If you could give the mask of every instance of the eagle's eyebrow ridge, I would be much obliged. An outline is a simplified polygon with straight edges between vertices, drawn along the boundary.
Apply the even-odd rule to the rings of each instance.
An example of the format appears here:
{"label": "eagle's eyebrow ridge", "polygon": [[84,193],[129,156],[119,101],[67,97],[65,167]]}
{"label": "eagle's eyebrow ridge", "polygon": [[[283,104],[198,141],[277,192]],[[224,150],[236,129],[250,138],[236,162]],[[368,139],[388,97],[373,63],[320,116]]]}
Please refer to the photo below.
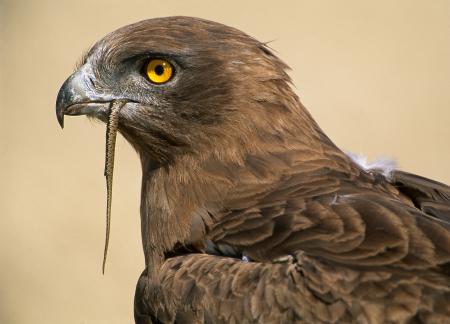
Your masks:
{"label": "eagle's eyebrow ridge", "polygon": [[84,65],[85,65],[88,59],[88,58],[91,54],[93,50],[93,46],[92,46],[83,51],[81,56],[80,57],[77,61],[75,65],[75,71],[79,69]]}

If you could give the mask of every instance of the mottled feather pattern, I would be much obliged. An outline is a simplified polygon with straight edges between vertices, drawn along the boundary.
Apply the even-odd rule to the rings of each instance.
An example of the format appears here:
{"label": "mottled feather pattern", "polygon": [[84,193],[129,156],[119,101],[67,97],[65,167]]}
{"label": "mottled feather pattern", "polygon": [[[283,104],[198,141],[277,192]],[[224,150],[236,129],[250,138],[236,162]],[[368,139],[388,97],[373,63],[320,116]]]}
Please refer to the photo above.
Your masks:
{"label": "mottled feather pattern", "polygon": [[[411,311],[415,310],[419,314],[413,319],[417,321],[441,323],[448,315],[450,307],[439,308],[439,304],[448,299],[450,295],[448,284],[439,277],[423,280],[424,273],[418,272],[387,271],[383,270],[359,271],[345,267],[317,261],[299,252],[290,262],[272,264],[255,262],[246,263],[236,259],[201,255],[188,255],[169,259],[162,267],[160,281],[167,294],[153,302],[140,304],[139,311],[145,314],[156,314],[160,322],[195,323],[339,323],[353,322],[396,323],[411,320]],[[139,281],[145,284],[147,278],[144,274]],[[135,299],[141,301],[143,296],[138,294]],[[146,315],[141,317],[144,324]],[[170,311],[175,308],[177,312]]]}
{"label": "mottled feather pattern", "polygon": [[[328,323],[354,322],[371,323],[400,323],[408,321],[443,323],[450,314],[450,308],[444,303],[450,299],[450,281],[447,268],[450,261],[450,227],[415,207],[411,196],[409,204],[405,204],[405,184],[386,180],[376,182],[377,175],[360,172],[344,176],[336,170],[316,168],[296,168],[288,163],[283,165],[279,183],[266,186],[256,185],[237,189],[236,198],[226,202],[227,209],[207,231],[208,238],[218,244],[233,246],[252,260],[247,265],[238,258],[226,258],[194,254],[168,259],[161,270],[161,284],[171,300],[177,300],[172,308],[162,305],[160,310],[153,309],[154,304],[145,306],[150,314],[167,313],[167,322],[183,323],[186,315],[192,321],[211,323],[281,323],[287,322]],[[428,189],[424,180],[421,190],[439,196],[447,195],[432,187],[448,190],[445,185],[433,185]],[[192,283],[188,295],[183,300],[184,285],[184,279]],[[408,174],[398,171],[393,174],[393,179],[404,179]],[[285,170],[305,170],[303,174],[284,175]],[[192,300],[197,300],[199,311],[191,312]],[[276,304],[276,298],[281,298],[284,302]],[[446,221],[450,220],[450,214],[446,214]],[[248,171],[254,175],[262,172]],[[239,287],[241,292],[237,293],[235,287]],[[293,286],[293,291],[285,289]]]}

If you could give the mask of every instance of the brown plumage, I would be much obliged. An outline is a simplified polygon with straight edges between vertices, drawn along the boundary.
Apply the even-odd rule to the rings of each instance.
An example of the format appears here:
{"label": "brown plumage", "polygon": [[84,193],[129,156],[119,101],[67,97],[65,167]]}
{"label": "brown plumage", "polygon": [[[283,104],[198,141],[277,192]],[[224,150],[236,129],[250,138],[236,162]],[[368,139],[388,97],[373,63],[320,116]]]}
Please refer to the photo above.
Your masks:
{"label": "brown plumage", "polygon": [[[450,187],[406,172],[362,168],[333,144],[307,112],[291,88],[286,66],[264,44],[233,28],[197,18],[171,17],[143,21],[122,28],[108,35],[92,48],[78,69],[61,88],[57,102],[57,114],[61,125],[64,115],[86,114],[106,121],[110,103],[117,100],[126,102],[119,112],[119,130],[134,147],[140,156],[143,170],[141,208],[142,236],[146,267],[137,285],[135,303],[136,323],[285,323],[296,322],[319,323],[400,323],[409,322],[450,323]],[[152,84],[142,70],[151,58],[162,58],[171,62],[175,71],[174,76],[165,84]]]}

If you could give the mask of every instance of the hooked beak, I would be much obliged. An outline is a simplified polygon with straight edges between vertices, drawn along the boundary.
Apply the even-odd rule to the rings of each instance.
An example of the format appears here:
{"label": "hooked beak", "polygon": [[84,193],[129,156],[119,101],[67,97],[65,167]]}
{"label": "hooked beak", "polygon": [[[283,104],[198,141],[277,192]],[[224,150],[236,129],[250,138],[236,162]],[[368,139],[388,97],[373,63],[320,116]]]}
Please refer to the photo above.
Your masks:
{"label": "hooked beak", "polygon": [[101,95],[96,92],[91,78],[89,76],[85,68],[82,68],[75,72],[64,82],[59,91],[56,102],[56,116],[62,129],[64,126],[64,115],[69,115],[73,116],[80,115],[87,115],[95,117],[104,117],[108,114],[110,102],[115,98],[105,95]]}

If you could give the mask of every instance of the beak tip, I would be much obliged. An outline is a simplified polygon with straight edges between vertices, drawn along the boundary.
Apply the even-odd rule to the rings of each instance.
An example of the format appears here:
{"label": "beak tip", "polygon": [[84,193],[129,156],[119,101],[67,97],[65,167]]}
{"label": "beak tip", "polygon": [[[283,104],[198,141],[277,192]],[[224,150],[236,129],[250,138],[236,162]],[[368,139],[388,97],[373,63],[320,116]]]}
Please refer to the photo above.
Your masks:
{"label": "beak tip", "polygon": [[58,122],[62,130],[64,127],[64,113],[62,109],[57,109],[57,114],[56,112]]}

